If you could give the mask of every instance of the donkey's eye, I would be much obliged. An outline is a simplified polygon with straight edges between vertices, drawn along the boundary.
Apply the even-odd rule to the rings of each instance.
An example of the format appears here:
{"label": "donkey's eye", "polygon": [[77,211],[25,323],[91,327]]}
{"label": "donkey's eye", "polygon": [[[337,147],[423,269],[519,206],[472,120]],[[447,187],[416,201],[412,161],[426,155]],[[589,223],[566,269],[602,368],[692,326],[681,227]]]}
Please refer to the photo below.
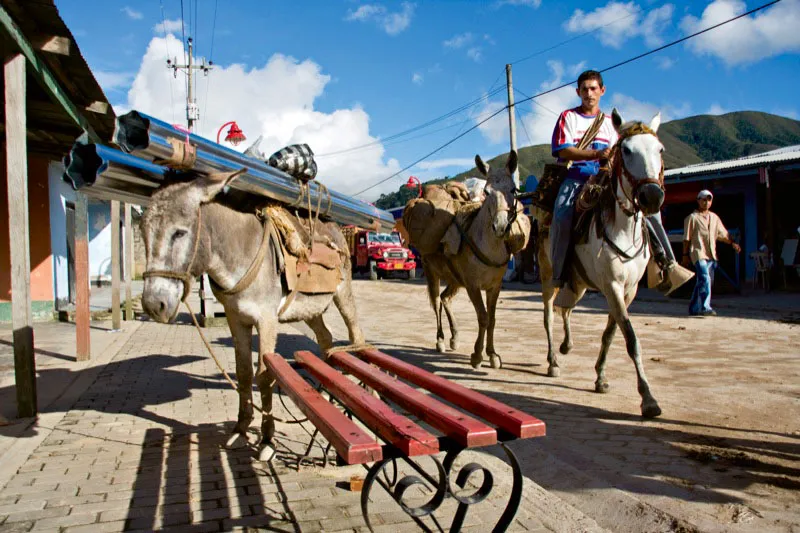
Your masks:
{"label": "donkey's eye", "polygon": [[187,231],[182,229],[177,229],[173,234],[171,238],[173,242],[178,240],[185,236],[187,233]]}

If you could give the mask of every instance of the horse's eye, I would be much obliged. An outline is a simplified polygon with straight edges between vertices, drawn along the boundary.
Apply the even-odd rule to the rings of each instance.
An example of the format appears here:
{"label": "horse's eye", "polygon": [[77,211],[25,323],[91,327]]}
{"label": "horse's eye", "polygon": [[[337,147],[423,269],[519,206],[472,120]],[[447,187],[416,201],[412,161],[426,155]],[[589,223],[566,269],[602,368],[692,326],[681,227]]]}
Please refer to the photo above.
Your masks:
{"label": "horse's eye", "polygon": [[182,229],[177,229],[173,234],[171,238],[173,242],[183,237],[187,234],[187,231]]}
{"label": "horse's eye", "polygon": [[626,155],[631,155],[632,151],[631,150],[628,146],[624,145],[623,146],[623,153]]}
{"label": "horse's eye", "polygon": [[662,146],[659,151],[659,152],[663,154],[665,150],[666,149]]}

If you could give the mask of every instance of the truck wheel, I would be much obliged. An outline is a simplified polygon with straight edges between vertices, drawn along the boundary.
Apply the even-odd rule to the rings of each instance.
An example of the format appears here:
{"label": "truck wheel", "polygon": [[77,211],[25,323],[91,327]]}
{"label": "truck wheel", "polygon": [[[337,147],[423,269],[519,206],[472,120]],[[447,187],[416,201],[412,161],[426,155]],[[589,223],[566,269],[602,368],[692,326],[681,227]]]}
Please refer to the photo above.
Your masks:
{"label": "truck wheel", "polygon": [[379,279],[378,278],[378,271],[376,262],[370,260],[369,265],[369,279],[374,281]]}
{"label": "truck wheel", "polygon": [[408,279],[412,280],[415,279],[416,279],[416,270],[417,269],[413,268],[408,271]]}

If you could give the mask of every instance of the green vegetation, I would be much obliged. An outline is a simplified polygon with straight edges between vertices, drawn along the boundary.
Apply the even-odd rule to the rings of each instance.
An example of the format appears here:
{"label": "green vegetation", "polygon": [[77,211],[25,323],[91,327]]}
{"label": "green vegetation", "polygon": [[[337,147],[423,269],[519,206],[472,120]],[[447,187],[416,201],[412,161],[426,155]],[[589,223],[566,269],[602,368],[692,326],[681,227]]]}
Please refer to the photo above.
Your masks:
{"label": "green vegetation", "polygon": [[[725,160],[764,152],[789,145],[800,144],[800,121],[760,112],[744,111],[717,116],[701,115],[664,123],[659,129],[659,137],[665,147],[664,161],[667,169],[676,168],[701,162]],[[520,148],[519,153],[520,175],[524,184],[524,178],[531,174],[540,176],[545,163],[553,162],[549,145],[537,145]],[[418,194],[416,189],[407,189],[404,183],[396,193],[383,194],[375,204],[379,208],[386,209],[403,205]],[[429,181],[425,184],[432,184],[452,180],[462,181],[472,176],[479,177],[477,169],[473,168],[458,175]],[[506,152],[487,161],[492,166],[505,164]]]}

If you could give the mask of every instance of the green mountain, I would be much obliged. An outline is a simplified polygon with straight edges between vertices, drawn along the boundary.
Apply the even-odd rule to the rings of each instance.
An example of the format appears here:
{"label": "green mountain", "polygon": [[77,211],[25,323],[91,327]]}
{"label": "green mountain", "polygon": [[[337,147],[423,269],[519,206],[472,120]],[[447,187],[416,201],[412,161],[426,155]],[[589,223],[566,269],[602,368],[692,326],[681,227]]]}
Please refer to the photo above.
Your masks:
{"label": "green mountain", "polygon": [[[764,152],[789,145],[800,144],[800,121],[761,112],[743,111],[716,116],[712,115],[700,115],[663,123],[658,130],[659,137],[665,148],[664,161],[667,169],[703,162],[725,160]],[[540,176],[545,163],[553,162],[549,144],[523,147],[519,151],[519,168],[521,179],[531,174]],[[416,191],[401,186],[397,193],[383,194],[374,205],[384,209],[403,205],[410,199],[416,196]],[[458,175],[430,181],[425,183],[436,183],[451,180],[463,180],[472,176],[479,176],[477,169],[473,168]],[[503,153],[487,161],[492,166],[505,164],[507,153]]]}

